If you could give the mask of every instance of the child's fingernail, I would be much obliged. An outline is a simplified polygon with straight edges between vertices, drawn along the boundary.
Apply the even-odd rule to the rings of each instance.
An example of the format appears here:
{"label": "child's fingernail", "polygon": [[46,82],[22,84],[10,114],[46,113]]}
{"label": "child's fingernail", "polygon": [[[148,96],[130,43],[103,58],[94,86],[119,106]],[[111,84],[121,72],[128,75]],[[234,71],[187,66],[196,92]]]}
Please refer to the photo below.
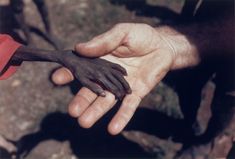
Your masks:
{"label": "child's fingernail", "polygon": [[99,94],[101,95],[99,96],[105,97],[107,95],[105,94],[107,93],[103,92]]}

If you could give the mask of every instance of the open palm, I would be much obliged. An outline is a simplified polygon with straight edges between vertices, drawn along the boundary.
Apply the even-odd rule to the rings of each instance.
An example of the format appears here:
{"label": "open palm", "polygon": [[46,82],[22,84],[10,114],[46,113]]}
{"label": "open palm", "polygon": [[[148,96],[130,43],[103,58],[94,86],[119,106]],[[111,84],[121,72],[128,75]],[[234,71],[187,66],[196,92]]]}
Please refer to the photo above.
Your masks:
{"label": "open palm", "polygon": [[[162,33],[162,32],[144,24],[120,24],[105,33],[94,38],[90,41],[85,43],[81,43],[76,46],[76,50],[82,55],[92,57],[101,57],[111,62],[119,64],[127,70],[128,75],[126,79],[132,89],[132,93],[125,96],[119,109],[108,126],[108,131],[112,134],[119,134],[130,120],[142,99],[158,84],[170,69],[174,69],[175,61],[175,50],[178,48],[173,48],[173,42],[180,42],[180,40],[172,40],[175,33],[169,34]],[[69,111],[70,115],[78,119],[78,121],[82,127],[89,128],[106,113],[115,105],[117,101],[114,95],[107,91],[105,97],[98,96],[93,92],[87,88],[83,87],[77,94],[69,105]],[[54,81],[58,84],[63,84],[67,83],[73,79],[71,73],[69,75],[68,71],[62,69],[54,73],[55,78]],[[180,45],[180,47],[184,45]],[[57,79],[61,78],[61,80]]]}
{"label": "open palm", "polygon": [[[112,131],[113,127],[112,125],[115,125],[116,122],[118,122],[119,128],[113,128],[115,129],[122,130],[130,120],[139,104],[143,98],[145,96],[158,84],[170,69],[172,62],[172,57],[166,50],[162,51],[158,50],[157,52],[153,52],[143,56],[139,57],[120,58],[110,55],[105,56],[104,58],[112,62],[117,63],[124,67],[128,71],[128,75],[126,78],[132,90],[132,93],[127,95],[123,100],[120,109],[112,120],[109,128],[110,132],[116,134],[117,130]],[[107,112],[107,110],[101,112],[100,118],[103,114],[103,112]],[[106,108],[110,109],[111,107],[110,105]],[[88,108],[91,109],[93,108]]]}

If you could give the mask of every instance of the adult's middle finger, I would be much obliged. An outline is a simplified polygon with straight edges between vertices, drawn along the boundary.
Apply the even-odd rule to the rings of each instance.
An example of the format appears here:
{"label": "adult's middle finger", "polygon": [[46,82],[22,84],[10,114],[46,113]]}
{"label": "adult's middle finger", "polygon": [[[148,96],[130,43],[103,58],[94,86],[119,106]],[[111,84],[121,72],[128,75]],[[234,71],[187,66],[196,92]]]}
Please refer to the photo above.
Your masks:
{"label": "adult's middle finger", "polygon": [[89,89],[85,87],[82,87],[78,92],[70,103],[68,107],[68,111],[71,116],[77,118],[94,102],[96,100],[97,96],[96,94]]}
{"label": "adult's middle finger", "polygon": [[117,100],[116,100],[114,95],[111,93],[107,91],[106,92],[106,96],[104,97],[100,97],[102,96],[97,97],[94,101],[82,114],[79,118],[78,120],[80,125],[81,126],[85,128],[90,128],[96,122],[106,113],[116,104]]}

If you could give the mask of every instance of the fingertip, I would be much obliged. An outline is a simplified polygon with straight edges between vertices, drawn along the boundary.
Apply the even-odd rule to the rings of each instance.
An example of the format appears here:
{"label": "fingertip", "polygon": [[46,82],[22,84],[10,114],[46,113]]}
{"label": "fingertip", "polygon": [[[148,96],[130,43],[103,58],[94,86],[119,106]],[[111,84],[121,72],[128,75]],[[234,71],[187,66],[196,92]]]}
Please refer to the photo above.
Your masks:
{"label": "fingertip", "polygon": [[100,47],[99,46],[96,42],[91,41],[84,43],[80,43],[76,45],[75,46],[75,50],[78,54],[88,57],[96,57],[101,56],[104,54],[100,51]]}
{"label": "fingertip", "polygon": [[86,87],[92,91],[94,93],[99,96],[105,97],[106,95],[105,91],[99,84],[92,82],[94,81],[88,80],[90,81],[86,81],[83,83],[85,87]]}
{"label": "fingertip", "polygon": [[129,84],[124,77],[117,73],[115,75],[115,73],[112,75],[116,76],[116,77],[121,83],[124,88],[125,92],[129,94],[130,94],[132,90],[131,89],[130,85]]}
{"label": "fingertip", "polygon": [[76,50],[79,54],[81,52],[86,45],[85,44],[87,43],[79,43],[75,45],[75,52]]}
{"label": "fingertip", "polygon": [[92,127],[92,119],[88,116],[89,117],[85,116],[80,116],[82,117],[78,118],[78,122],[79,124],[82,128],[86,128],[87,129]]}
{"label": "fingertip", "polygon": [[125,68],[124,69],[121,65],[115,64],[117,65],[113,66],[113,70],[114,69],[120,72],[125,76],[129,75],[128,74]]}
{"label": "fingertip", "polygon": [[132,90],[128,82],[127,81],[125,85],[124,83],[124,87],[127,94],[131,94],[132,92]]}
{"label": "fingertip", "polygon": [[64,68],[59,68],[61,69],[57,69],[52,75],[51,78],[54,83],[58,85],[63,85],[68,83],[74,80],[74,78],[72,74],[68,69]]}
{"label": "fingertip", "polygon": [[122,128],[121,130],[119,124],[115,123],[110,123],[108,126],[108,132],[112,135],[118,135],[122,130]]}
{"label": "fingertip", "polygon": [[79,51],[79,47],[81,46],[78,46],[82,43],[77,43],[74,48],[76,50],[74,51]]}
{"label": "fingertip", "polygon": [[126,69],[121,66],[122,68],[122,72],[124,76],[127,76],[128,74]]}
{"label": "fingertip", "polygon": [[70,116],[76,118],[80,115],[79,110],[79,104],[75,102],[71,102],[68,107],[68,112]]}
{"label": "fingertip", "polygon": [[128,76],[128,74],[126,70],[124,69],[121,71],[119,72],[121,72],[123,76]]}
{"label": "fingertip", "polygon": [[68,106],[68,111],[69,115],[71,115],[73,117],[77,118],[82,115],[87,108],[92,104],[97,97],[97,95],[93,92],[87,88],[83,87],[84,88],[80,89],[76,96],[75,96]]}

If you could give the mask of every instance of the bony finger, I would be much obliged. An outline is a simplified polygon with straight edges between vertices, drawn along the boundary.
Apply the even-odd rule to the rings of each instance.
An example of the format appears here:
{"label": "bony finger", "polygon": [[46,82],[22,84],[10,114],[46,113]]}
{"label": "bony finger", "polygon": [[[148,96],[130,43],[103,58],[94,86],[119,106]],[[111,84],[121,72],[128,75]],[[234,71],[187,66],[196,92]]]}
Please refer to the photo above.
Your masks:
{"label": "bony finger", "polygon": [[126,93],[131,94],[132,91],[130,86],[128,82],[126,80],[121,74],[120,76],[120,73],[116,71],[114,71],[113,70],[112,75],[118,79],[120,81],[126,92]]}
{"label": "bony finger", "polygon": [[58,69],[54,72],[53,73],[51,78],[54,83],[58,85],[62,85],[67,84],[75,79],[74,78],[74,77],[70,71],[66,68],[62,67],[63,68]]}
{"label": "bony finger", "polygon": [[125,90],[122,85],[118,80],[119,79],[116,79],[112,74],[108,74],[106,75],[109,80],[118,88],[118,92],[119,96],[118,94],[118,99],[121,100],[126,93]]}
{"label": "bony finger", "polygon": [[87,79],[84,81],[82,81],[82,84],[86,87],[90,89],[92,91],[98,95],[103,96],[101,97],[105,97],[106,94],[103,88],[97,84],[92,81],[91,81]]}
{"label": "bony finger", "polygon": [[121,96],[121,92],[120,94],[119,90],[116,85],[113,84],[112,81],[111,81],[105,76],[103,75],[97,78],[98,82],[102,84],[104,88],[111,92],[117,97],[119,98]]}
{"label": "bony finger", "polygon": [[112,66],[111,67],[116,70],[120,72],[125,76],[127,76],[127,72],[126,69],[121,66],[122,65],[116,64],[112,64]]}
{"label": "bony finger", "polygon": [[87,88],[85,87],[84,87],[79,90],[79,91],[70,103],[68,107],[68,111],[71,116],[76,118],[80,116],[94,101],[97,97],[97,95],[93,92]]}
{"label": "bony finger", "polygon": [[130,94],[125,97],[120,108],[114,117],[111,121],[108,127],[109,134],[116,135],[121,132],[128,123],[132,117],[137,108],[141,101],[141,99],[140,97],[133,94]]}

